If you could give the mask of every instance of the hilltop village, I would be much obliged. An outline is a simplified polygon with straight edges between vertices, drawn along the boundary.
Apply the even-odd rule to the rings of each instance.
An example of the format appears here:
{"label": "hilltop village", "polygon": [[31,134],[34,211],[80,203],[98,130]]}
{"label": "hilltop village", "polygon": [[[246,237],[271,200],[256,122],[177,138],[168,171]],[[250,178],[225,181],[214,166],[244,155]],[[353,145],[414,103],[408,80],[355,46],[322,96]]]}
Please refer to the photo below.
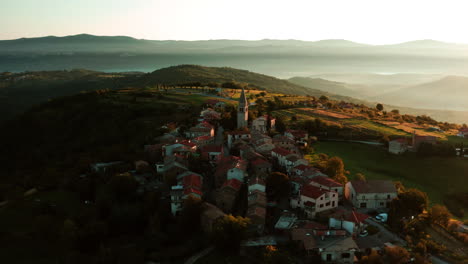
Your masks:
{"label": "hilltop village", "polygon": [[[144,146],[148,161],[136,161],[134,170],[120,175],[134,177],[139,184],[137,192],[142,194],[153,189],[167,189],[163,196],[173,219],[183,219],[184,223],[200,229],[204,236],[214,239],[216,245],[201,249],[193,261],[208,255],[213,251],[245,256],[258,256],[260,251],[262,261],[280,261],[314,263],[403,263],[411,262],[424,263],[435,259],[429,252],[441,252],[442,246],[416,236],[408,241],[408,229],[413,229],[420,221],[428,221],[427,195],[415,189],[406,190],[401,183],[388,180],[366,180],[364,174],[348,182],[342,161],[336,157],[322,157],[322,166],[312,166],[308,154],[310,147],[317,139],[304,130],[286,128],[274,116],[266,114],[249,121],[249,104],[243,87],[236,109],[236,127],[232,130],[225,130],[220,123],[227,103],[220,100],[207,99],[194,127],[183,128],[168,124],[174,130],[158,138],[159,143]],[[414,135],[411,143],[404,137],[389,141],[389,153],[401,154],[407,151],[415,151],[422,144],[435,142],[434,137]],[[112,171],[120,162],[93,164],[94,173]],[[407,252],[417,245],[425,247],[423,251]],[[416,199],[413,205],[400,205]],[[343,108],[352,107],[346,103]],[[390,230],[403,230],[399,233]]]}
{"label": "hilltop village", "polygon": [[[464,220],[466,199],[464,183],[466,167],[466,126],[437,122],[429,117],[399,114],[398,110],[384,111],[382,104],[372,107],[321,97],[279,94],[234,83],[206,85],[159,86],[140,89],[100,90],[54,100],[35,109],[7,127],[12,131],[4,137],[10,139],[2,150],[9,162],[3,168],[11,182],[0,183],[0,241],[5,247],[5,259],[52,263],[281,263],[466,263],[467,255],[468,229]],[[31,245],[27,255],[14,250],[25,244]]]}

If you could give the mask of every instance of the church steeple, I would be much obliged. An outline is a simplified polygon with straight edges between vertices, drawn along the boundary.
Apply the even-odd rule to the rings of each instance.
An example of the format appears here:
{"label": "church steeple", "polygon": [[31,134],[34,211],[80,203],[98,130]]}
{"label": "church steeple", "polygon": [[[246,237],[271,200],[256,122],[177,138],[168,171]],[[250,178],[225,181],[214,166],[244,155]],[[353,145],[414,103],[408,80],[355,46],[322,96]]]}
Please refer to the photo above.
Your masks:
{"label": "church steeple", "polygon": [[246,97],[244,88],[242,88],[241,94],[239,98],[239,102],[237,116],[237,128],[240,128],[247,127],[248,123],[248,105],[249,105]]}

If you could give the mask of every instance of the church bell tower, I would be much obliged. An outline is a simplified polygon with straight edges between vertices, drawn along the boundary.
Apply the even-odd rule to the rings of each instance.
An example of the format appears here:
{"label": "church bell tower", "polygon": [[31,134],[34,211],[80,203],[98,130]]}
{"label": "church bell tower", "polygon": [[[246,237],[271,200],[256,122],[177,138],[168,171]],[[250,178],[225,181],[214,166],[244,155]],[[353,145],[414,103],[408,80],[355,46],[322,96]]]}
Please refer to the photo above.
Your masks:
{"label": "church bell tower", "polygon": [[248,125],[248,102],[246,98],[244,88],[242,88],[242,91],[239,100],[239,102],[237,114],[237,128],[241,128],[249,126]]}

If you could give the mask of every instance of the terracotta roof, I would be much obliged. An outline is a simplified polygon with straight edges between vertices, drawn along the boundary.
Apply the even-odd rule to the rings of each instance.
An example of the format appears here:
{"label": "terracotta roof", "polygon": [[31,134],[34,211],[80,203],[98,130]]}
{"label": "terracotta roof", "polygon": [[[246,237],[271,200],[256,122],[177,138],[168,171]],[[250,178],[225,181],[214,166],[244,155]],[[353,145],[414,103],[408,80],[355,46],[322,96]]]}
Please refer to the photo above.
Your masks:
{"label": "terracotta roof", "polygon": [[242,182],[236,179],[231,179],[226,181],[225,181],[222,187],[224,188],[225,187],[230,187],[237,191],[239,191],[242,185]]}
{"label": "terracotta roof", "polygon": [[307,165],[301,164],[300,164],[296,166],[295,165],[294,169],[302,171],[304,171],[312,169],[313,167]]}
{"label": "terracotta roof", "polygon": [[184,188],[196,188],[201,189],[202,185],[202,179],[200,175],[191,174],[184,177],[183,178],[182,185],[183,183]]}
{"label": "terracotta roof", "polygon": [[343,220],[356,223],[361,223],[365,221],[365,220],[371,216],[364,214],[358,212],[354,210],[337,209],[334,213],[329,216],[339,220]]}
{"label": "terracotta roof", "polygon": [[196,144],[187,140],[186,140],[179,142],[179,143],[188,147],[192,147],[191,148],[196,146]]}
{"label": "terracotta roof", "polygon": [[200,127],[211,128],[209,129],[214,128],[213,125],[206,121],[203,121],[199,123],[196,127]]}
{"label": "terracotta roof", "polygon": [[191,132],[204,132],[208,133],[211,132],[211,128],[203,127],[192,127],[188,130]]}
{"label": "terracotta roof", "polygon": [[193,188],[188,188],[184,189],[184,195],[188,195],[193,194],[200,196],[202,196],[202,192],[200,190]]}
{"label": "terracotta roof", "polygon": [[464,133],[468,133],[468,128],[462,128],[458,131]]}
{"label": "terracotta roof", "polygon": [[266,214],[266,209],[262,207],[258,206],[252,206],[248,208],[247,212],[247,216],[257,216],[262,217],[264,218]]}
{"label": "terracotta roof", "polygon": [[396,193],[397,191],[395,186],[393,182],[389,180],[366,180],[368,181],[352,180],[351,184],[356,192],[359,193]]}
{"label": "terracotta roof", "polygon": [[331,187],[343,187],[343,185],[339,183],[328,177],[322,176],[315,176],[309,181],[317,183],[324,186]]}
{"label": "terracotta roof", "polygon": [[308,133],[302,130],[289,130],[291,129],[287,130],[287,132],[288,132],[294,136],[296,138],[305,138],[307,134]]}
{"label": "terracotta roof", "polygon": [[267,160],[259,158],[257,158],[251,161],[251,163],[252,166],[254,166],[269,165],[271,165],[270,162],[267,161]]}
{"label": "terracotta roof", "polygon": [[398,138],[400,139],[396,139],[389,142],[397,142],[403,144],[407,144],[407,140],[404,138]]}
{"label": "terracotta roof", "polygon": [[216,145],[210,144],[212,145],[207,145],[202,147],[201,150],[203,152],[222,152],[223,147],[221,146],[223,145]]}
{"label": "terracotta roof", "polygon": [[315,248],[316,248],[317,244],[313,233],[313,230],[309,229],[301,228],[296,228],[291,230],[291,239],[294,241],[301,241],[303,244],[305,250],[311,250]]}
{"label": "terracotta roof", "polygon": [[211,136],[206,135],[204,136],[200,136],[193,139],[193,140],[200,141],[210,140],[214,138]]}
{"label": "terracotta roof", "polygon": [[243,160],[242,160],[238,157],[234,156],[230,156],[226,157],[221,155],[221,159],[218,161],[218,165],[215,172],[215,177],[218,177],[222,175],[222,174],[226,174],[229,170],[234,168],[238,168],[245,171],[245,170],[247,166],[247,162]]}
{"label": "terracotta roof", "polygon": [[330,191],[314,186],[310,185],[306,185],[302,187],[300,193],[301,195],[315,199]]}
{"label": "terracotta roof", "polygon": [[277,147],[273,149],[272,152],[274,152],[280,155],[280,156],[284,156],[284,157],[292,153],[289,152],[289,151],[285,149],[280,147]]}
{"label": "terracotta roof", "polygon": [[237,130],[235,131],[231,131],[227,132],[227,134],[234,135],[243,135],[250,134],[250,132],[248,131],[241,131]]}

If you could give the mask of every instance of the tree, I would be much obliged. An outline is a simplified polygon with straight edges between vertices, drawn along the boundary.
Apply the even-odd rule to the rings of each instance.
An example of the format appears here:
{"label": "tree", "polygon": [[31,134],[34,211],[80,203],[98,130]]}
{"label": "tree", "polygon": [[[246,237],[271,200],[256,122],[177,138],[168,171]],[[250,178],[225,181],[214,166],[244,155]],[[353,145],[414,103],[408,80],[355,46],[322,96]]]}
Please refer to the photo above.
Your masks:
{"label": "tree", "polygon": [[403,248],[398,246],[393,246],[395,247],[387,247],[385,250],[386,257],[389,261],[389,263],[395,264],[399,264],[408,263],[410,259],[410,255],[408,251],[407,250]]}
{"label": "tree", "polygon": [[446,227],[451,217],[451,215],[449,211],[446,207],[442,205],[437,204],[433,206],[430,211],[430,218],[433,223],[438,224],[444,227]]}
{"label": "tree", "polygon": [[184,200],[182,209],[180,217],[181,221],[181,227],[184,231],[184,233],[189,235],[196,232],[200,229],[200,216],[202,209],[201,207],[202,203],[199,198],[193,196],[189,196],[188,198]]}
{"label": "tree", "polygon": [[378,111],[382,111],[384,108],[384,106],[380,103],[379,102],[376,106],[376,108]]}
{"label": "tree", "polygon": [[282,118],[278,117],[276,118],[275,127],[276,131],[277,131],[282,134],[286,131],[286,126],[283,121]]}
{"label": "tree", "polygon": [[329,98],[327,96],[323,95],[319,97],[319,100],[323,102],[325,102],[329,100]]}
{"label": "tree", "polygon": [[225,215],[224,217],[217,219],[213,225],[213,239],[215,244],[219,249],[232,254],[238,254],[240,247],[240,242],[246,237],[246,233],[247,227],[250,221],[248,218],[244,218],[239,216],[235,217],[231,215]]}
{"label": "tree", "polygon": [[289,178],[286,174],[279,172],[273,172],[267,177],[266,184],[266,189],[268,194],[278,199],[282,197],[286,197],[289,195],[290,191],[290,183]]}
{"label": "tree", "polygon": [[325,174],[326,174],[331,178],[340,183],[344,184],[347,182],[347,178],[345,174],[344,164],[341,158],[337,157],[333,157],[329,159],[328,160],[326,164]]}
{"label": "tree", "polygon": [[426,193],[414,188],[410,188],[399,193],[397,198],[393,199],[390,204],[389,219],[390,224],[394,226],[398,226],[402,218],[410,218],[418,215],[427,209],[428,204],[429,200]]}
{"label": "tree", "polygon": [[357,173],[355,177],[356,180],[365,181],[366,181],[366,179],[365,175],[361,173]]}
{"label": "tree", "polygon": [[359,262],[359,264],[383,264],[382,258],[376,250],[372,249],[369,255],[365,256],[363,256]]}

